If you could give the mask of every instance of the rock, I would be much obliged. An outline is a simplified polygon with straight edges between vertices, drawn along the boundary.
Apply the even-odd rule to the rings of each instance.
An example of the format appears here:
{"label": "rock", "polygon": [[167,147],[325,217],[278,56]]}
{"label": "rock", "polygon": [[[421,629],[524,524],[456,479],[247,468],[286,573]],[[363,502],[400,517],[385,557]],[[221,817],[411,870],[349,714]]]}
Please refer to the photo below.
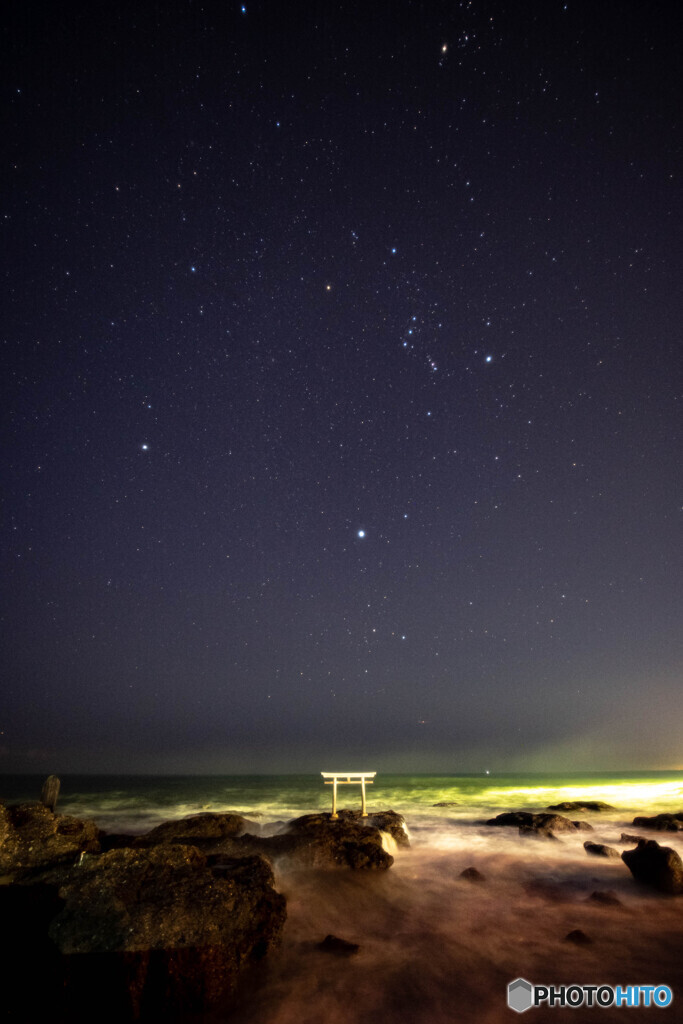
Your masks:
{"label": "rock", "polygon": [[520,830],[525,828],[525,834],[536,832],[544,834],[567,831],[592,831],[592,826],[587,823],[571,820],[561,815],[545,813],[535,813],[523,811],[514,811],[510,812],[504,812],[487,821],[486,825],[497,826],[517,826]]}
{"label": "rock", "polygon": [[620,837],[620,843],[627,845],[631,845],[636,844],[644,840],[642,836],[631,835],[626,833],[622,833]]}
{"label": "rock", "polygon": [[655,888],[662,892],[674,895],[683,893],[683,863],[678,853],[669,847],[661,847],[655,840],[641,840],[635,849],[622,852],[621,857],[637,881]]}
{"label": "rock", "polygon": [[616,809],[614,807],[601,801],[567,801],[547,807],[549,811],[589,811],[598,812]]}
{"label": "rock", "polygon": [[683,831],[683,811],[676,813],[661,813],[651,817],[634,817],[633,824],[638,827],[662,831]]}
{"label": "rock", "polygon": [[[240,973],[248,964],[262,957],[279,941],[286,914],[284,897],[274,891],[272,870],[262,858],[245,858],[210,867],[205,856],[193,846],[161,844],[143,849],[120,849],[85,858],[81,867],[54,867],[44,873],[43,883],[57,894],[62,906],[49,923],[47,933],[61,955],[61,983],[53,999],[65,990],[65,1019],[73,1015],[80,1019],[85,1009],[100,1004],[106,992],[108,1018],[126,1022],[143,1016],[155,1019],[184,1016],[221,1007],[234,990]],[[11,886],[30,896],[34,885]]]}
{"label": "rock", "polygon": [[589,901],[611,906],[623,906],[622,902],[613,890],[606,890],[604,891],[593,891],[589,897]]}
{"label": "rock", "polygon": [[453,801],[442,801],[432,805],[432,807],[456,807],[461,805],[457,802]]}
{"label": "rock", "polygon": [[306,815],[285,824],[284,831],[272,836],[256,835],[242,830],[250,824],[238,815],[202,814],[178,821],[165,823],[135,840],[134,845],[139,848],[174,842],[197,846],[215,862],[217,858],[261,855],[271,862],[286,859],[303,866],[320,867],[346,866],[356,870],[369,869],[386,870],[393,862],[393,857],[383,849],[381,831],[389,832],[400,845],[409,845],[404,819],[394,811],[379,812],[365,819],[361,818],[360,811],[342,810],[334,821],[329,813]]}
{"label": "rock", "polygon": [[323,952],[331,953],[336,955],[347,956],[355,954],[359,951],[360,947],[359,945],[329,934],[324,940],[317,944],[316,948]]}
{"label": "rock", "polygon": [[564,941],[572,943],[576,945],[583,945],[592,944],[593,940],[584,932],[580,929],[575,929],[565,936]]}
{"label": "rock", "polygon": [[[358,812],[340,810],[338,819],[332,819],[330,814],[324,813],[305,815],[290,822],[284,836],[273,837],[273,840],[298,840],[297,856],[312,857],[315,865],[330,863],[358,869],[386,870],[393,862],[393,857],[383,849],[380,828],[374,824],[363,824]],[[385,825],[391,825],[393,836],[397,830],[398,815],[391,819],[375,815],[367,821],[381,821]],[[384,812],[391,815],[395,812]]]}
{"label": "rock", "polygon": [[542,827],[536,827],[529,825],[521,825],[518,830],[520,837],[527,838],[533,838],[541,840],[548,840],[557,842],[561,842],[555,834],[549,829]]}
{"label": "rock", "polygon": [[135,840],[135,846],[149,846],[165,843],[194,845],[199,847],[214,846],[217,841],[238,836],[246,831],[248,823],[244,817],[231,813],[220,813],[204,812],[181,819],[165,822]]}
{"label": "rock", "polygon": [[366,821],[368,825],[387,833],[393,837],[398,846],[410,847],[410,841],[407,826],[403,816],[392,810],[371,813],[367,819],[360,818],[360,812],[355,811],[339,813],[353,815],[356,820]]}
{"label": "rock", "polygon": [[460,872],[459,877],[474,883],[481,883],[485,881],[485,876],[474,867],[472,865]]}
{"label": "rock", "polygon": [[602,844],[586,841],[583,845],[587,853],[595,856],[599,856],[609,858],[619,858],[620,854],[619,851],[612,847]]}
{"label": "rock", "polygon": [[53,864],[73,862],[83,852],[99,852],[99,830],[94,822],[84,821],[68,816],[58,816],[40,802],[8,806],[0,805],[0,874],[11,874],[23,869],[45,867]]}

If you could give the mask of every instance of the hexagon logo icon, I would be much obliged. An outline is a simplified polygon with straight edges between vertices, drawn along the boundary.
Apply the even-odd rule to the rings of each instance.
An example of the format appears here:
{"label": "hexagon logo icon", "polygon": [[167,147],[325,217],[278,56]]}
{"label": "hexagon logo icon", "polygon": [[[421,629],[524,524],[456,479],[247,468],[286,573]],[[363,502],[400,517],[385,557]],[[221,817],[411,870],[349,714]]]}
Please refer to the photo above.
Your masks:
{"label": "hexagon logo icon", "polygon": [[529,1009],[533,1004],[533,987],[529,982],[522,978],[518,978],[508,985],[508,1006],[516,1012],[522,1013]]}

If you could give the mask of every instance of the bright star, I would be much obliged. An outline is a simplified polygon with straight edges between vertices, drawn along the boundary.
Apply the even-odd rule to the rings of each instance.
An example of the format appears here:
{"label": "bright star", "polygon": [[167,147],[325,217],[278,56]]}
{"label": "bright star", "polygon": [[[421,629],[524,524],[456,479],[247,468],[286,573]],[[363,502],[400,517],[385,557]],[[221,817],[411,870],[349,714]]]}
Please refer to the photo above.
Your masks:
{"label": "bright star", "polygon": [[365,530],[361,529],[360,528],[357,532],[357,534],[358,538],[363,539],[366,535]]}
{"label": "bright star", "polygon": [[149,449],[149,445],[145,443],[141,444],[141,450],[146,451],[150,450]]}
{"label": "bright star", "polygon": [[491,355],[487,355],[485,360],[487,363],[491,363],[493,358]]}

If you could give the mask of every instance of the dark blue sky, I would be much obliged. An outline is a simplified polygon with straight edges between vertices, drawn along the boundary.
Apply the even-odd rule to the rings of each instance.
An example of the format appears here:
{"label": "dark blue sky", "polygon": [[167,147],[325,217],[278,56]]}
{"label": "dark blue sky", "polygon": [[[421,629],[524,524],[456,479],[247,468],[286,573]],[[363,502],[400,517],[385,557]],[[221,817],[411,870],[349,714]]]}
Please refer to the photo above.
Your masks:
{"label": "dark blue sky", "polygon": [[263,771],[348,767],[440,770],[681,767],[680,531],[681,101],[676,35],[664,9],[630,2],[227,3],[165,3],[11,5],[2,64],[5,159],[2,167],[4,510],[0,771]]}

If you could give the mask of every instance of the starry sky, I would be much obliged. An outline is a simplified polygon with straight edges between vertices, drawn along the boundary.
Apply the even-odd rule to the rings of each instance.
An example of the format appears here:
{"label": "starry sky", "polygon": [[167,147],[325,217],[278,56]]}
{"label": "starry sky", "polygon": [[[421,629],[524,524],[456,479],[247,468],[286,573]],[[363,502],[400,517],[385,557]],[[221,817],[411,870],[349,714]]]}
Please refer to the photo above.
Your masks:
{"label": "starry sky", "polygon": [[680,533],[681,93],[673,8],[619,0],[280,2],[274,0],[48,5],[27,0],[6,12],[2,62],[3,392],[3,696],[0,706],[0,771],[274,772],[345,769],[451,771],[681,767]]}

